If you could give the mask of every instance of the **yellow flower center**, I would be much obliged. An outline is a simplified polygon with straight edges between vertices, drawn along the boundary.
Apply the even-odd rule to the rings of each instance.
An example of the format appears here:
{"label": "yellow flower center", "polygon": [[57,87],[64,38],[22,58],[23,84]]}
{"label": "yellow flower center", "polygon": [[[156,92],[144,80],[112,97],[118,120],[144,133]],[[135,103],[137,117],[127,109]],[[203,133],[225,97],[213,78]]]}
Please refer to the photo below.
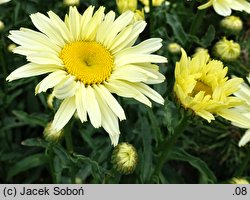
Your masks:
{"label": "yellow flower center", "polygon": [[65,65],[66,71],[70,74],[74,75],[75,77],[86,85],[98,84],[102,83],[110,77],[112,71],[113,65],[113,57],[107,49],[102,46],[102,45],[92,41],[77,41],[65,45],[60,54],[60,58],[62,59]]}
{"label": "yellow flower center", "polygon": [[211,97],[213,92],[211,88],[211,87],[200,81],[197,81],[195,86],[191,94],[192,98],[193,97],[201,91],[204,91],[205,93],[205,95],[211,95]]}

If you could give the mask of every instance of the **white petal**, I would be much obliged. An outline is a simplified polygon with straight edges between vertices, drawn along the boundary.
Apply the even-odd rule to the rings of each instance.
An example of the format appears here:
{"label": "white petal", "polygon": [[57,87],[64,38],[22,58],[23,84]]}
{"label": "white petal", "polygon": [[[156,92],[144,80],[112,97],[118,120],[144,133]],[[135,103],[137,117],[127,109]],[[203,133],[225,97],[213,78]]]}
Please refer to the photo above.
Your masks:
{"label": "white petal", "polygon": [[62,36],[66,42],[70,42],[73,41],[73,37],[66,25],[64,21],[62,21],[60,17],[53,12],[51,11],[49,11],[48,14],[51,20],[51,23],[55,25],[60,32]]}
{"label": "white petal", "polygon": [[119,67],[120,66],[127,65],[125,64],[140,63],[148,62],[151,63],[166,63],[167,61],[167,59],[165,57],[157,55],[147,54],[135,54],[129,53],[125,56],[115,56],[114,64]]}
{"label": "white petal", "polygon": [[59,84],[55,86],[52,94],[59,99],[63,99],[68,98],[76,94],[75,93],[75,92],[77,88],[77,85],[75,81],[75,77],[71,76],[68,76],[64,78]]}
{"label": "white petal", "polygon": [[[10,31],[10,35],[8,37],[13,41],[18,44],[22,46],[23,48],[28,49],[34,53],[37,52],[41,52],[42,50],[49,51],[52,53],[57,54],[61,51],[61,48],[56,45],[50,41],[50,40],[47,36],[42,33],[25,28],[21,28],[20,31]],[[25,55],[29,55],[27,54],[22,54]]]}
{"label": "white petal", "polygon": [[240,140],[238,146],[239,144],[239,147],[245,146],[250,140],[250,129],[248,130],[247,130]]}
{"label": "white petal", "polygon": [[101,6],[95,13],[91,20],[89,22],[86,29],[84,30],[82,30],[82,35],[80,36],[84,39],[82,40],[87,40],[91,41],[95,39],[96,33],[98,29],[99,26],[103,20],[104,16],[105,16],[104,13],[105,8]]}
{"label": "white petal", "polygon": [[37,14],[31,14],[31,16],[30,16],[33,23],[36,27],[39,30],[48,36],[52,42],[53,42],[59,46],[62,47],[65,45],[65,41],[63,39],[59,30],[57,30],[49,18],[44,15],[40,13],[35,13]]}
{"label": "white petal", "polygon": [[231,15],[231,13],[230,4],[226,4],[225,2],[221,1],[215,1],[213,5],[213,7],[217,14],[218,12],[218,14],[223,16],[227,16]]}
{"label": "white petal", "polygon": [[81,121],[82,122],[87,121],[87,102],[86,93],[86,89],[84,85],[85,84],[79,83],[80,85],[77,91],[76,90],[75,99],[76,107],[78,116]]}
{"label": "white petal", "polygon": [[236,110],[232,109],[226,109],[219,111],[217,114],[230,121],[240,125],[241,126],[246,127],[250,127],[250,122],[249,118],[246,117],[242,114]]}
{"label": "white petal", "polygon": [[129,98],[133,98],[151,107],[152,104],[151,103],[148,99],[147,97],[146,97],[139,91],[135,88],[128,82],[120,80],[110,79],[108,83],[105,84],[105,86],[110,92],[115,93],[120,96],[126,97]]}
{"label": "white petal", "polygon": [[99,128],[101,125],[101,114],[98,102],[97,101],[96,96],[92,87],[90,86],[89,85],[86,89],[86,102],[87,106],[86,107],[88,115],[92,124],[95,128]]}
{"label": "white petal", "polygon": [[60,70],[56,71],[50,74],[39,83],[36,87],[35,91],[36,91],[35,93],[37,94],[42,92],[46,92],[47,90],[48,89],[54,87],[56,85],[65,78],[67,73],[63,70]]}
{"label": "white petal", "polygon": [[92,18],[92,17],[94,10],[94,6],[89,6],[85,11],[82,16],[81,19],[81,35],[80,33],[81,38],[80,39],[84,40],[84,36],[86,31],[87,28],[88,30],[88,27],[89,23]]}
{"label": "white petal", "polygon": [[162,47],[162,39],[158,38],[153,38],[146,40],[135,46],[124,49],[115,55],[118,57],[121,56],[125,56],[129,54],[149,54],[154,52],[158,50]]}
{"label": "white petal", "polygon": [[127,11],[119,16],[109,28],[109,33],[105,39],[104,45],[109,49],[111,46],[114,39],[120,31],[124,29],[131,21],[133,19],[134,13],[131,11]]}
{"label": "white petal", "polygon": [[101,97],[101,98],[105,100],[105,101],[113,112],[118,116],[120,120],[125,120],[126,118],[125,114],[123,109],[117,101],[113,96],[108,90],[108,89],[105,88],[105,86],[101,85],[97,86],[94,87],[94,88],[96,91]]}
{"label": "white petal", "polygon": [[158,103],[163,105],[164,104],[164,100],[161,95],[147,85],[146,85],[142,83],[131,83],[131,85],[140,91],[140,92],[148,97],[154,101]]}
{"label": "white petal", "polygon": [[[139,21],[135,23],[131,32],[131,33],[127,39],[122,42],[124,43],[122,43],[118,46],[113,49],[112,48],[112,53],[114,54],[127,47],[128,47],[132,46],[137,39],[140,33],[144,30],[146,26],[146,22],[144,21]],[[109,46],[112,47],[112,45],[115,45],[116,40],[113,40],[113,44]]]}
{"label": "white petal", "polygon": [[158,77],[158,76],[151,72],[153,70],[150,71],[141,67],[136,65],[123,65],[125,66],[117,67],[115,68],[112,73],[111,77],[115,79],[121,79],[126,80],[132,82],[141,82],[141,81],[145,82],[149,79],[157,79]]}
{"label": "white petal", "polygon": [[68,18],[69,22],[68,20],[69,28],[70,32],[73,36],[74,41],[79,40],[80,34],[81,28],[80,30],[81,25],[80,27],[81,20],[80,22],[81,19],[80,18],[81,16],[78,11],[76,7],[70,7],[69,12]]}
{"label": "white petal", "polygon": [[104,45],[105,46],[104,42],[106,37],[107,37],[108,34],[109,36],[110,31],[110,27],[112,24],[115,18],[115,12],[111,11],[110,12],[106,14],[104,21],[99,25],[96,35],[96,41]]}
{"label": "white petal", "polygon": [[111,141],[111,142],[115,147],[118,143],[120,133],[118,121],[118,119],[117,117],[108,106],[106,102],[104,102],[104,100],[96,90],[93,91],[95,91],[98,103],[99,104],[102,117],[102,126],[108,133],[110,137]]}
{"label": "white petal", "polygon": [[45,74],[47,73],[56,71],[60,69],[61,68],[60,66],[52,65],[41,65],[32,63],[28,63],[28,64],[22,66],[12,72],[6,79],[8,81],[12,81],[17,79],[29,77]]}
{"label": "white petal", "polygon": [[73,97],[65,99],[61,104],[59,108],[54,117],[52,124],[53,129],[57,131],[61,130],[68,122],[71,118],[75,112],[76,108],[75,103],[75,98],[73,95]]}
{"label": "white petal", "polygon": [[47,65],[47,64],[51,65],[52,64],[60,66],[64,66],[64,64],[62,60],[57,56],[59,55],[52,54],[49,52],[42,51],[42,52],[31,54],[27,55],[27,60],[31,62],[35,62],[34,63]]}

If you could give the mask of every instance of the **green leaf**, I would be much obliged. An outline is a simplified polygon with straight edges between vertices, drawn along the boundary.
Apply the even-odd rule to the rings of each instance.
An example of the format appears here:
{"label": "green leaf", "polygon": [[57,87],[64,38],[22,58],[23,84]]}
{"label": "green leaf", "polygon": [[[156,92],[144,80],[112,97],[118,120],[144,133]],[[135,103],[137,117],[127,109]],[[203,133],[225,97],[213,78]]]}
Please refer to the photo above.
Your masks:
{"label": "green leaf", "polygon": [[30,115],[23,111],[19,111],[15,110],[13,111],[12,111],[15,116],[21,121],[28,123],[30,125],[35,125],[33,126],[39,125],[44,127],[46,124],[47,123],[46,120],[45,116],[41,114],[36,114]]}
{"label": "green leaf", "polygon": [[182,119],[178,108],[176,107],[175,103],[174,103],[166,98],[165,100],[164,118],[164,122],[169,132],[169,133],[173,134],[176,127],[180,124],[180,120]]}
{"label": "green leaf", "polygon": [[35,154],[25,158],[21,160],[12,166],[7,173],[7,180],[11,179],[14,176],[20,173],[28,170],[35,167],[41,166],[46,164],[47,162],[46,155],[45,157],[44,153],[38,153],[40,154]]}
{"label": "green leaf", "polygon": [[177,148],[170,152],[168,159],[183,161],[190,163],[189,164],[198,170],[200,174],[200,183],[216,183],[216,178],[214,174],[209,168],[205,162],[200,159],[189,154],[184,150],[179,148]]}
{"label": "green leaf", "polygon": [[213,25],[209,25],[209,26],[205,35],[204,36],[203,38],[202,36],[201,43],[204,48],[207,48],[211,44],[215,37],[215,29]]}
{"label": "green leaf", "polygon": [[143,147],[141,155],[141,159],[139,158],[141,166],[141,178],[143,183],[147,183],[149,182],[152,175],[152,171],[153,167],[152,162],[152,154],[153,156],[152,147],[152,140],[151,129],[149,123],[147,119],[143,117],[144,118],[141,118],[142,121],[140,122],[141,126],[141,131],[140,131],[143,143]]}
{"label": "green leaf", "polygon": [[30,138],[28,139],[27,139],[23,141],[22,142],[21,144],[25,146],[36,147],[42,147],[46,148],[47,146],[47,145],[46,141],[40,138]]}
{"label": "green leaf", "polygon": [[179,41],[182,46],[186,46],[185,45],[188,40],[188,36],[184,30],[182,26],[182,25],[177,17],[178,16],[167,14],[166,13],[167,22],[171,27],[177,40]]}

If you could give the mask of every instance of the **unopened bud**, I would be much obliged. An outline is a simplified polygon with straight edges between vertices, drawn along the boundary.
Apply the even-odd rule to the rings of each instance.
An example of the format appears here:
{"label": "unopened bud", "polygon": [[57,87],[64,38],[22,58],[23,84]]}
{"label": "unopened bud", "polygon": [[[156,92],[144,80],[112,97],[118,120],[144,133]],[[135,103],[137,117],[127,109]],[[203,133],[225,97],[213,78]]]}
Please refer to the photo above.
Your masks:
{"label": "unopened bud", "polygon": [[232,40],[228,40],[224,37],[214,45],[213,50],[214,55],[219,58],[223,61],[232,61],[236,60],[239,56],[241,51],[240,45]]}
{"label": "unopened bud", "polygon": [[138,156],[136,150],[131,144],[125,143],[119,143],[114,149],[112,155],[112,163],[114,167],[119,173],[124,174],[130,174],[135,170],[138,160]]}
{"label": "unopened bud", "polygon": [[46,140],[52,142],[56,143],[60,141],[63,136],[63,130],[57,131],[56,132],[53,128],[52,130],[52,124],[50,121],[46,126],[43,133],[44,133],[44,136]]}
{"label": "unopened bud", "polygon": [[137,9],[137,0],[116,0],[117,8],[118,6],[119,13],[122,13],[129,10],[134,11]]}
{"label": "unopened bud", "polygon": [[173,54],[180,54],[181,52],[181,47],[178,43],[172,42],[173,43],[169,43],[167,47],[168,51]]}
{"label": "unopened bud", "polygon": [[243,23],[241,19],[239,17],[235,16],[229,16],[225,17],[223,20],[222,19],[220,23],[221,27],[226,31],[224,32],[228,32],[232,34],[236,34],[240,32],[241,31],[243,27]]}

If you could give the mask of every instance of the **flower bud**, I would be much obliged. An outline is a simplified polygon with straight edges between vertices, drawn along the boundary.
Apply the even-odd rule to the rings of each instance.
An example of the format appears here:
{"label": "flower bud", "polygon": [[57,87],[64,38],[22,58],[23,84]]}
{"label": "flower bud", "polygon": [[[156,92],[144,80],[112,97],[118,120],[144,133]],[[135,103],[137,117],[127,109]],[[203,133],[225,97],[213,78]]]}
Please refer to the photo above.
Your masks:
{"label": "flower bud", "polygon": [[80,0],[64,0],[63,3],[65,6],[79,6],[80,2]]}
{"label": "flower bud", "polygon": [[243,27],[243,23],[241,19],[239,17],[235,16],[229,16],[225,17],[225,18],[221,20],[220,24],[223,29],[227,32],[232,33],[230,34],[235,34],[239,33],[242,29]]}
{"label": "flower bud", "polygon": [[169,43],[167,47],[168,51],[173,54],[180,54],[181,52],[181,47],[178,43],[172,42],[174,43]]}
{"label": "flower bud", "polygon": [[52,124],[50,121],[46,126],[43,133],[46,140],[52,142],[56,143],[60,141],[60,140],[63,136],[63,130],[57,131],[56,132],[53,128],[52,130]]}
{"label": "flower bud", "polygon": [[17,47],[16,44],[12,43],[13,44],[8,45],[7,49],[9,52],[13,52],[13,50]]}
{"label": "flower bud", "polygon": [[0,20],[0,33],[3,29],[4,31],[5,26],[4,22]]}
{"label": "flower bud", "polygon": [[111,161],[114,167],[119,173],[124,174],[131,174],[135,169],[137,164],[138,158],[136,150],[131,144],[125,143],[119,143],[114,149],[112,155],[112,159]]}
{"label": "flower bud", "polygon": [[228,40],[224,37],[214,45],[213,50],[214,55],[221,59],[223,61],[232,61],[236,60],[239,56],[241,51],[240,45],[232,40]]}
{"label": "flower bud", "polygon": [[137,0],[116,0],[117,8],[118,6],[119,13],[122,13],[128,10],[135,11],[137,8]]}

